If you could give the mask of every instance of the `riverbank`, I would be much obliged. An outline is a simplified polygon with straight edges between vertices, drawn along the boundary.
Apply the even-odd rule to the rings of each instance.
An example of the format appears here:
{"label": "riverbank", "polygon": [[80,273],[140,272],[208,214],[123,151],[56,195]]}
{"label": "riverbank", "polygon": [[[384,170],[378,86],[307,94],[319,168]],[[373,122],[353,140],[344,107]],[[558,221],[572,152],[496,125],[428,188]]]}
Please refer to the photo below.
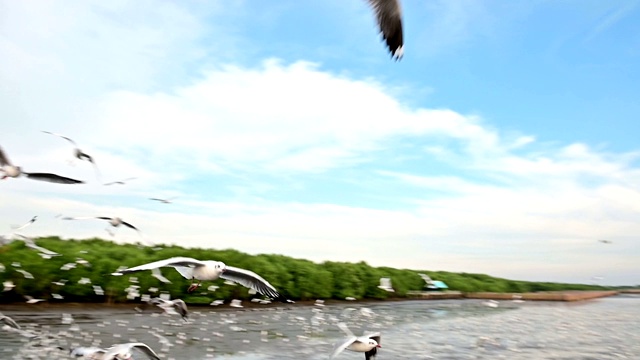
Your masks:
{"label": "riverbank", "polygon": [[620,291],[551,291],[549,292],[511,293],[479,292],[472,293],[450,292],[410,292],[408,295],[413,299],[461,299],[465,298],[470,299],[505,300],[545,301],[579,301],[611,296],[618,295]]}

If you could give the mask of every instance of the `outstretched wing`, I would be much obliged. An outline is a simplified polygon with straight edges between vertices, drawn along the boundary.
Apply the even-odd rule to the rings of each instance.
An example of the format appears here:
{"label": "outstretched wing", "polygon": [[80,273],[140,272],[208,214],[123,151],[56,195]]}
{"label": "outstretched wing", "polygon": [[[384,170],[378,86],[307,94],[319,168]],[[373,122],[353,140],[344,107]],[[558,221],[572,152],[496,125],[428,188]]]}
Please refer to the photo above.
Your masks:
{"label": "outstretched wing", "polygon": [[23,229],[32,224],[37,220],[37,216],[33,216],[31,220],[28,221],[28,222],[21,226],[14,229],[13,228],[14,232],[20,231],[19,230]]}
{"label": "outstretched wing", "polygon": [[122,221],[122,224],[134,230],[138,231],[140,230],[136,228],[136,227],[129,223]]}
{"label": "outstretched wing", "polygon": [[16,329],[21,329],[19,325],[11,318],[5,315],[0,314],[0,322],[3,322],[8,325]]}
{"label": "outstretched wing", "polygon": [[22,173],[31,179],[50,182],[54,183],[67,184],[80,184],[85,182],[83,181],[74,179],[61,176],[55,174],[45,173],[27,173],[23,171]]}
{"label": "outstretched wing", "polygon": [[134,348],[141,351],[146,354],[148,358],[155,360],[160,360],[160,357],[147,345],[143,343],[132,343],[128,345],[130,345]]}
{"label": "outstretched wing", "polygon": [[120,344],[114,345],[104,354],[103,359],[109,359],[107,360],[115,359],[118,354],[126,352],[130,352],[133,348],[141,351],[145,353],[148,358],[155,360],[160,360],[160,357],[147,345],[143,343],[126,343],[124,344]]}
{"label": "outstretched wing", "polygon": [[46,131],[41,131],[44,133],[45,133],[56,136],[60,137],[68,141],[72,144],[77,147],[77,145],[73,140],[69,138],[59,134]]}
{"label": "outstretched wing", "polygon": [[199,266],[204,266],[204,262],[192,258],[182,257],[175,257],[169,259],[161,260],[119,271],[112,273],[112,275],[118,276],[130,273],[147,270],[151,270],[155,268],[166,267],[174,267],[185,278],[190,279],[191,275],[192,269]]}
{"label": "outstretched wing", "polygon": [[349,337],[355,337],[355,335],[353,333],[347,326],[344,322],[341,322],[336,325]]}
{"label": "outstretched wing", "polygon": [[375,12],[376,18],[381,32],[391,54],[396,60],[400,59],[403,55],[403,40],[402,17],[402,12],[400,7],[399,0],[367,0]]}
{"label": "outstretched wing", "polygon": [[330,359],[332,359],[339,354],[356,341],[357,341],[357,337],[353,336],[346,339],[342,342],[341,343],[337,343],[331,356],[330,355]]}
{"label": "outstretched wing", "polygon": [[4,166],[8,165],[9,166],[13,166],[6,155],[2,149],[1,147],[0,150],[0,166]]}
{"label": "outstretched wing", "polygon": [[251,271],[239,268],[228,266],[226,266],[220,277],[224,279],[233,281],[258,292],[274,300],[278,300],[286,303],[291,301],[282,296],[270,283],[257,274]]}

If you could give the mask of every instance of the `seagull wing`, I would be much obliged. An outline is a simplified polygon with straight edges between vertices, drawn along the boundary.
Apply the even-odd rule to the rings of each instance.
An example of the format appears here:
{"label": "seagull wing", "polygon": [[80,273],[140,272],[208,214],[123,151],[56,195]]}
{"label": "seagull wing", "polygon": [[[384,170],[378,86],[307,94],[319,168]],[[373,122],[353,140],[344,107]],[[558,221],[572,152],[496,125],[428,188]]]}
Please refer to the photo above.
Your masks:
{"label": "seagull wing", "polygon": [[68,141],[72,144],[77,147],[77,144],[71,139],[65,136],[59,134],[46,131],[41,131],[44,133],[45,133],[56,136],[60,137]]}
{"label": "seagull wing", "polygon": [[165,277],[164,277],[159,269],[160,268],[155,268],[151,270],[152,272],[152,276],[164,283],[170,283],[172,282]]}
{"label": "seagull wing", "polygon": [[400,7],[399,0],[367,0],[375,12],[377,22],[383,37],[393,57],[397,60],[401,58],[403,54],[403,40],[402,17],[402,12]]}
{"label": "seagull wing", "polygon": [[21,329],[19,325],[11,318],[5,315],[0,315],[0,321],[12,327],[17,329]]}
{"label": "seagull wing", "polygon": [[173,306],[176,311],[181,315],[183,319],[187,319],[188,317],[188,311],[186,303],[182,300],[180,299],[177,299],[173,300]]}
{"label": "seagull wing", "polygon": [[283,296],[267,281],[257,274],[251,271],[239,268],[227,266],[220,276],[220,277],[224,279],[233,281],[246,287],[255,290],[263,295],[267,296],[273,300],[278,300],[284,302],[292,302]]}
{"label": "seagull wing", "polygon": [[55,252],[39,246],[34,242],[32,238],[25,236],[21,234],[15,233],[15,235],[16,235],[22,239],[25,243],[27,247],[31,248],[40,252],[46,255],[52,256],[56,256],[61,255]]}
{"label": "seagull wing", "polygon": [[163,267],[174,267],[185,278],[190,279],[191,275],[192,269],[199,266],[205,266],[204,262],[192,258],[182,257],[175,257],[173,258],[167,259],[149,263],[112,273],[112,274],[117,276],[129,273],[153,269]]}
{"label": "seagull wing", "polygon": [[37,220],[37,216],[34,216],[33,218],[23,225],[15,229],[14,228],[14,232],[18,231],[32,224]]}
{"label": "seagull wing", "polygon": [[344,341],[341,343],[337,343],[331,356],[330,355],[330,359],[332,359],[339,354],[356,341],[357,341],[357,337],[353,336],[348,338]]}
{"label": "seagull wing", "polygon": [[140,230],[136,228],[136,227],[129,223],[122,221],[122,224],[134,230],[138,231]]}
{"label": "seagull wing", "polygon": [[0,150],[0,166],[4,166],[8,165],[9,166],[13,166],[6,155],[2,149],[1,147]]}
{"label": "seagull wing", "polygon": [[134,348],[141,351],[146,354],[148,358],[155,360],[160,360],[160,357],[147,345],[143,343],[130,343],[129,345],[133,348]]}
{"label": "seagull wing", "polygon": [[24,172],[22,173],[31,179],[50,182],[54,183],[67,184],[80,184],[85,182],[83,181],[74,179],[61,176],[55,174],[45,173],[28,173]]}
{"label": "seagull wing", "polygon": [[355,335],[347,326],[344,322],[341,322],[336,325],[349,337],[355,337]]}
{"label": "seagull wing", "polygon": [[[65,220],[79,220],[96,219],[106,219],[101,217],[97,217],[91,216],[93,217],[63,217],[60,219]],[[109,218],[105,218],[109,220],[111,219]]]}

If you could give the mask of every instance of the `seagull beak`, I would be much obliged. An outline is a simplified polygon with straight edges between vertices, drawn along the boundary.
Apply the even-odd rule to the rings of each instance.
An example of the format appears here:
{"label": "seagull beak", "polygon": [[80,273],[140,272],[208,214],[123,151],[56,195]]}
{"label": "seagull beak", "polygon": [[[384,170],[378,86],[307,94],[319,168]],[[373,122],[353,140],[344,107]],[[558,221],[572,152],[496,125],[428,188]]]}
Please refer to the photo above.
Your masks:
{"label": "seagull beak", "polygon": [[375,347],[380,348],[381,348],[381,344],[380,346],[379,344]]}

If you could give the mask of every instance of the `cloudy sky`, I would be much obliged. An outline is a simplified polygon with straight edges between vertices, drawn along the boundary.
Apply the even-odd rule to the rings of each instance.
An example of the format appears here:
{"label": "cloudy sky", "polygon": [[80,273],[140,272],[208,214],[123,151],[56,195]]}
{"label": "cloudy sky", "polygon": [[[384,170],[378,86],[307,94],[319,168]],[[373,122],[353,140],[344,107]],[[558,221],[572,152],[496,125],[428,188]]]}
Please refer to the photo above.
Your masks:
{"label": "cloudy sky", "polygon": [[[379,37],[372,12],[364,0],[112,1],[0,1],[0,145],[13,163],[33,172],[51,172],[87,181],[82,185],[60,185],[20,178],[0,181],[0,234],[38,214],[38,221],[23,233],[32,236],[58,235],[64,238],[104,237],[127,243],[141,239],[134,231],[120,227],[112,238],[101,220],[65,221],[56,216],[118,216],[140,228],[147,239],[190,247],[231,248],[250,253],[274,253],[313,260],[364,261],[374,266],[484,273],[513,279],[615,284],[640,284],[640,142],[640,1],[550,1],[404,0],[405,57],[395,63]],[[95,158],[100,178],[89,163],[73,159],[73,145],[42,130],[63,134],[75,140],[81,149]],[[136,177],[124,185],[103,186],[103,182]],[[150,197],[174,198],[172,205],[151,201]]]}

